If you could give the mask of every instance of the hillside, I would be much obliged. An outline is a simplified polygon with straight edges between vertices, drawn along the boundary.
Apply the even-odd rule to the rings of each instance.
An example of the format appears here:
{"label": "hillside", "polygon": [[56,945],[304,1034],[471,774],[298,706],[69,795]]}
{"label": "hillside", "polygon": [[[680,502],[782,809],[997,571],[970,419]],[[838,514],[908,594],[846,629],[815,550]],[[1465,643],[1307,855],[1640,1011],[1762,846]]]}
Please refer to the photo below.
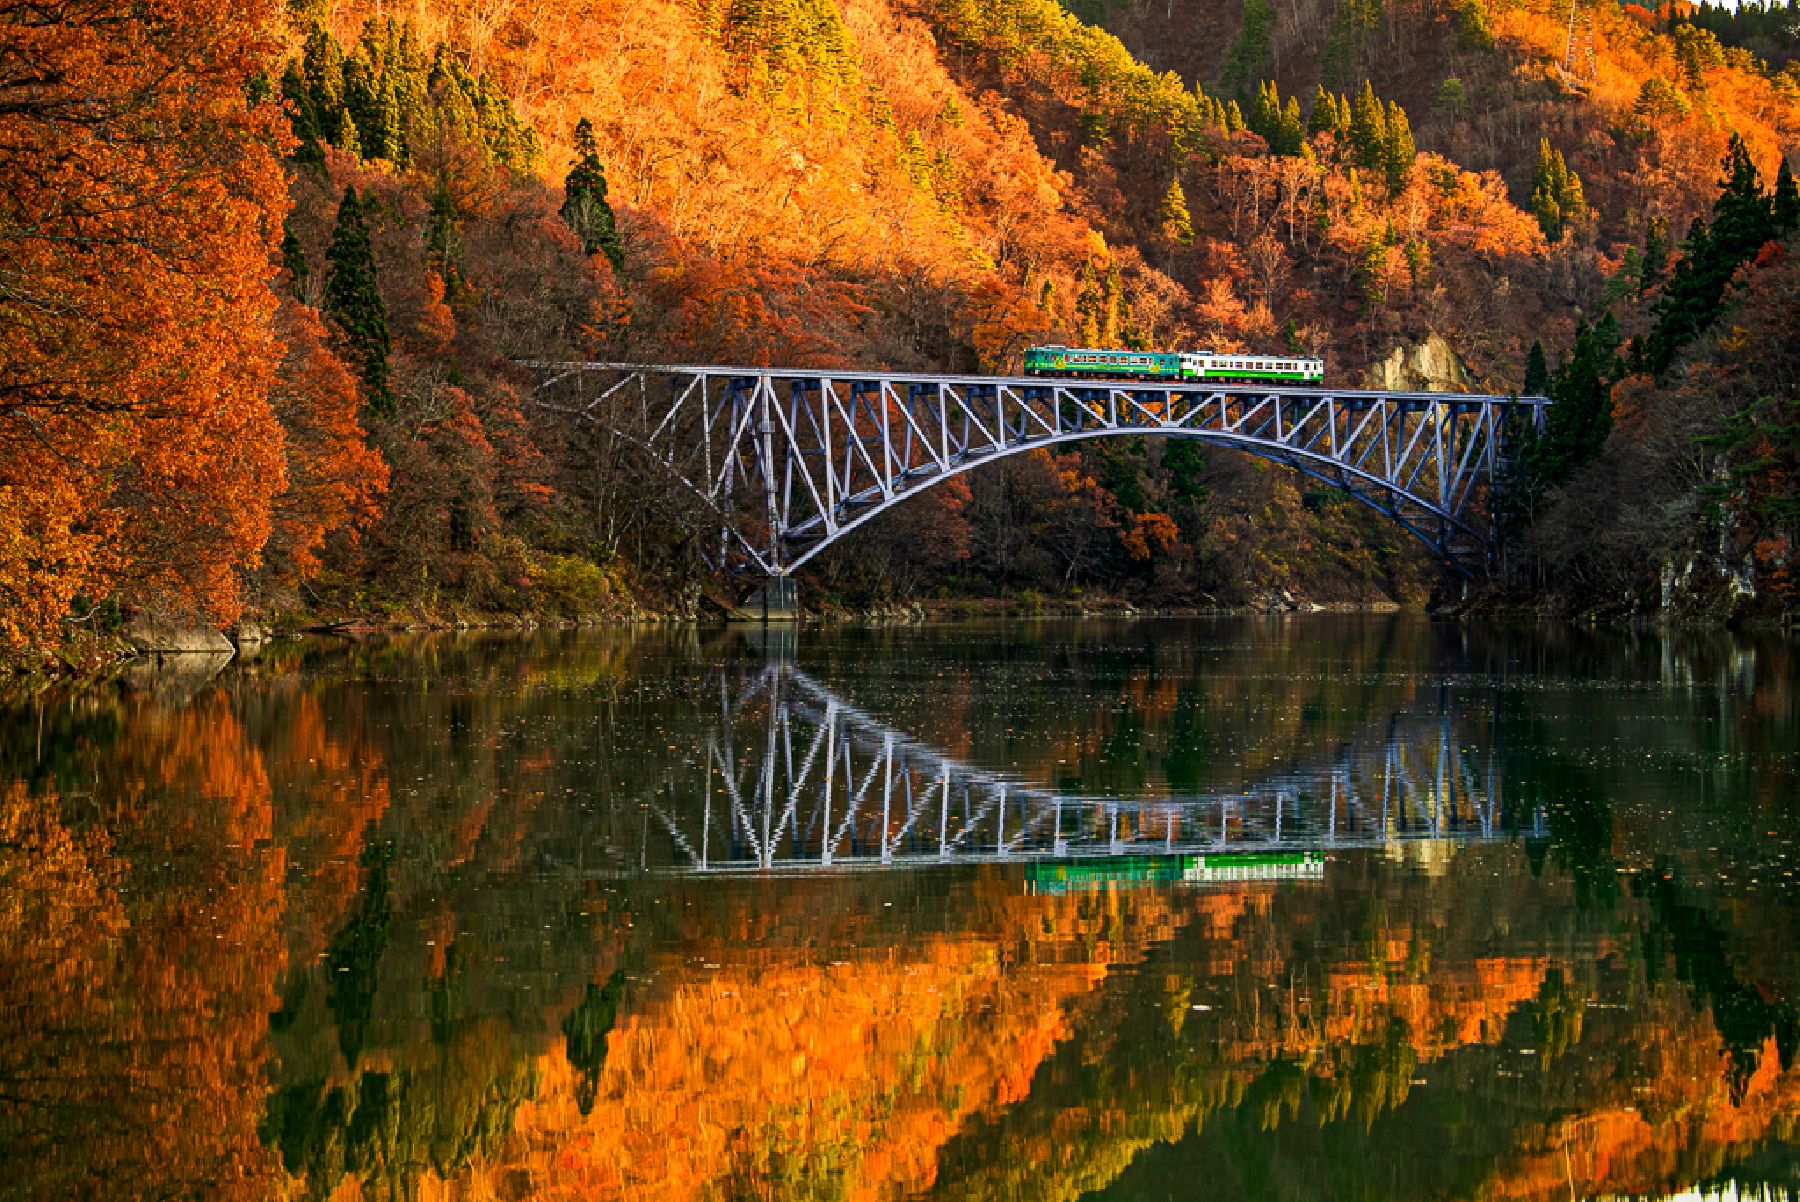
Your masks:
{"label": "hillside", "polygon": [[[402,19],[365,2],[241,10],[197,4],[152,19],[100,5],[38,37],[43,58],[67,65],[56,90],[0,80],[25,102],[0,113],[9,166],[0,242],[13,265],[0,311],[0,634],[14,656],[97,639],[137,614],[215,623],[324,614],[412,621],[508,612],[566,616],[681,604],[705,573],[680,515],[642,466],[533,406],[525,359],[573,357],[1010,371],[1031,342],[1270,348],[1322,353],[1335,380],[1517,389],[1534,341],[1559,360],[1608,311],[1628,336],[1645,334],[1675,242],[1712,203],[1733,135],[1766,181],[1800,144],[1797,73],[1774,68],[1682,15],[1600,3],[1570,13],[1547,3],[1267,0],[1007,0],[798,0],[754,6],[711,0],[557,0],[471,12],[425,0]],[[1437,573],[1392,526],[1281,470],[1186,445],[1117,440],[1066,454],[1025,456],[905,506],[820,562],[810,596],[852,606],[922,595],[1105,595],[1154,604],[1240,603],[1282,588],[1321,599],[1423,598]],[[149,111],[173,123],[173,142],[86,138],[92,122],[126,133]],[[1407,379],[1402,353],[1426,345],[1437,377]]]}

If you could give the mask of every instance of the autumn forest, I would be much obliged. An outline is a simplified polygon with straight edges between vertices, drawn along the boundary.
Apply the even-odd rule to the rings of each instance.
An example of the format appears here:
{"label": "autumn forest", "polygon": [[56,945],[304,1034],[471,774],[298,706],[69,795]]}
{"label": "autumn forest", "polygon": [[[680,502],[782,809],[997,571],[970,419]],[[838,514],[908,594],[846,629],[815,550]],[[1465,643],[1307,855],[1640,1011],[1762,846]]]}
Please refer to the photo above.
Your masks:
{"label": "autumn forest", "polygon": [[[646,465],[536,402],[531,360],[591,359],[1014,372],[1029,344],[1306,351],[1347,384],[1551,394],[1558,405],[1491,498],[1508,547],[1496,595],[1537,606],[1782,613],[1795,601],[1796,321],[1800,72],[1785,11],[1526,0],[510,0],[490,4],[57,0],[0,8],[0,646],[13,663],[98,656],[136,618],[209,626],[691,613],[722,600],[679,505]],[[1192,443],[1120,438],[1025,455],[928,491],[809,568],[809,602],[851,610],[936,598],[1093,599],[1167,607],[1244,604],[1282,591],[1322,601],[1425,601],[1440,573],[1397,527],[1284,469]]]}

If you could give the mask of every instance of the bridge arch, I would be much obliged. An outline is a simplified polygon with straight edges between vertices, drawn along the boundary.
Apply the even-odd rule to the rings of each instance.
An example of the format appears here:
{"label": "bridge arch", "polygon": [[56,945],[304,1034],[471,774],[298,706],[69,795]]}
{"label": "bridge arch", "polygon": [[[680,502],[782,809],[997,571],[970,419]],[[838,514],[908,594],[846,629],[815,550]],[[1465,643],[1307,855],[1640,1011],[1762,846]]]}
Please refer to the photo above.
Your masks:
{"label": "bridge arch", "polygon": [[[847,502],[856,509],[823,538],[808,543],[787,561],[786,571],[793,572],[861,526],[941,483],[1019,454],[1108,437],[1156,437],[1187,440],[1232,449],[1291,468],[1315,480],[1343,491],[1347,496],[1389,518],[1460,570],[1462,565],[1446,550],[1448,538],[1457,537],[1472,545],[1486,537],[1456,516],[1425,505],[1398,488],[1361,469],[1347,468],[1325,456],[1309,452],[1276,452],[1258,440],[1201,431],[1142,429],[1111,429],[1061,435],[1054,438],[1010,445],[991,454],[954,464],[948,471],[927,473],[890,496]],[[1405,507],[1409,502],[1419,512],[1410,514]],[[1436,523],[1438,530],[1429,530],[1427,523]]]}
{"label": "bridge arch", "polygon": [[639,446],[717,515],[719,565],[782,578],[881,513],[942,481],[1021,452],[1112,436],[1189,438],[1281,463],[1334,487],[1395,521],[1457,570],[1472,575],[1489,563],[1495,541],[1484,503],[1508,444],[1521,428],[1542,427],[1547,398],[1138,381],[1090,381],[766,368],[540,363],[539,404],[588,419]]}

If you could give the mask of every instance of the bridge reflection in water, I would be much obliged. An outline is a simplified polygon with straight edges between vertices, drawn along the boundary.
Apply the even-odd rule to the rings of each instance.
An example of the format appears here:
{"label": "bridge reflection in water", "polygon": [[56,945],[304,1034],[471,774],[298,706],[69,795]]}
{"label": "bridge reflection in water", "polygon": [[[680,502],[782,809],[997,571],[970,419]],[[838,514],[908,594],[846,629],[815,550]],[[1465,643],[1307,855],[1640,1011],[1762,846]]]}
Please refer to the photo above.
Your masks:
{"label": "bridge reflection in water", "polygon": [[715,873],[826,870],[1149,855],[1168,856],[1381,846],[1406,841],[1492,839],[1524,825],[1528,834],[1544,834],[1542,810],[1504,820],[1501,782],[1486,715],[1460,715],[1449,693],[1436,711],[1396,713],[1362,740],[1238,788],[1169,796],[1113,797],[1069,793],[961,761],[858,707],[784,659],[757,668],[720,669],[709,686],[718,696],[717,718],[697,759],[667,777],[647,807],[667,844],[654,863],[678,872]]}

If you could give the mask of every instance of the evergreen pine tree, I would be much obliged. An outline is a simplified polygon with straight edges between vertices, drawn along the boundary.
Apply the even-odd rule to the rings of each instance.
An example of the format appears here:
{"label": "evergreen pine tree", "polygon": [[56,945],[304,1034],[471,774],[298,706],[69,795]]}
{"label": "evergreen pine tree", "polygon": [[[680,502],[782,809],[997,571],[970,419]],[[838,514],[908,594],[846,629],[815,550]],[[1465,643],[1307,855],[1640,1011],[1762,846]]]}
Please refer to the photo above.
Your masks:
{"label": "evergreen pine tree", "polygon": [[1459,77],[1451,76],[1443,80],[1434,98],[1432,107],[1434,112],[1451,120],[1459,119],[1466,114],[1468,107],[1467,91]]}
{"label": "evergreen pine tree", "polygon": [[1338,121],[1335,99],[1320,83],[1316,88],[1308,124],[1308,133],[1336,132]]}
{"label": "evergreen pine tree", "polygon": [[1305,143],[1306,130],[1297,98],[1289,96],[1282,110],[1275,146],[1276,153],[1288,156],[1298,155]]}
{"label": "evergreen pine tree", "polygon": [[1645,341],[1645,358],[1649,369],[1659,376],[1668,370],[1680,348],[1708,326],[1723,304],[1726,288],[1735,272],[1778,232],[1771,198],[1761,190],[1756,170],[1742,139],[1734,135],[1723,166],[1725,172],[1710,228],[1701,218],[1695,218],[1679,259],[1656,306],[1658,321]]}
{"label": "evergreen pine tree", "polygon": [[410,150],[404,119],[404,109],[402,101],[402,84],[396,71],[390,67],[383,75],[377,95],[377,100],[385,142],[383,156],[397,167],[403,168],[410,164]]}
{"label": "evergreen pine tree", "polygon": [[394,403],[388,384],[388,357],[391,350],[385,305],[380,295],[370,236],[363,217],[362,205],[353,187],[347,187],[339,207],[332,241],[327,253],[328,269],[323,310],[335,320],[361,367],[366,390],[365,405],[373,413],[391,413]]}
{"label": "evergreen pine tree", "polygon": [[320,138],[331,145],[347,149],[346,136],[354,138],[354,126],[349,118],[344,99],[343,50],[322,26],[314,26],[308,33],[303,46],[301,61],[301,73],[308,99],[308,110]]}
{"label": "evergreen pine tree", "polygon": [[1362,91],[1354,101],[1350,121],[1349,136],[1355,159],[1359,166],[1385,171],[1389,138],[1386,113],[1381,103],[1374,95],[1371,83],[1365,79]]}
{"label": "evergreen pine tree", "polygon": [[1546,240],[1553,242],[1560,240],[1564,227],[1560,196],[1566,185],[1566,168],[1561,154],[1551,148],[1547,138],[1542,138],[1533,177],[1531,211],[1538,222]]}
{"label": "evergreen pine tree", "polygon": [[1554,374],[1549,391],[1555,403],[1548,409],[1543,436],[1534,449],[1541,478],[1550,486],[1566,480],[1575,470],[1597,456],[1612,428],[1611,386],[1617,372],[1618,327],[1609,313],[1596,327],[1583,321],[1578,323],[1575,344],[1568,361]]}
{"label": "evergreen pine tree", "polygon": [[576,126],[574,141],[577,158],[565,181],[565,199],[560,213],[582,240],[585,254],[604,253],[616,272],[624,269],[623,249],[616,226],[616,218],[607,199],[608,187],[600,161],[591,123],[583,117]]}
{"label": "evergreen pine tree", "polygon": [[1383,167],[1390,196],[1397,196],[1404,190],[1417,156],[1417,150],[1406,113],[1398,103],[1390,103],[1386,114],[1387,140],[1384,150]]}
{"label": "evergreen pine tree", "polygon": [[283,267],[289,274],[294,292],[298,294],[303,290],[310,276],[310,269],[305,257],[304,248],[290,225],[284,222],[284,231],[280,249]]}
{"label": "evergreen pine tree", "polygon": [[1777,234],[1789,233],[1800,227],[1800,189],[1788,162],[1784,156],[1779,169],[1772,200],[1772,215],[1774,228]]}
{"label": "evergreen pine tree", "polygon": [[280,82],[280,90],[292,113],[291,126],[297,142],[293,155],[296,162],[303,165],[317,167],[323,165],[322,134],[317,113],[299,61],[293,61],[286,66]]}
{"label": "evergreen pine tree", "polygon": [[1245,0],[1239,34],[1231,50],[1220,76],[1221,88],[1226,91],[1240,91],[1262,67],[1267,57],[1270,41],[1270,26],[1274,15],[1273,6],[1268,0]]}
{"label": "evergreen pine tree", "polygon": [[1724,177],[1720,182],[1721,192],[1715,203],[1711,234],[1714,252],[1735,259],[1732,270],[1770,238],[1773,232],[1773,215],[1769,197],[1762,192],[1758,173],[1743,140],[1734,134],[1727,152]]}
{"label": "evergreen pine tree", "polygon": [[1582,181],[1577,173],[1563,165],[1559,151],[1559,164],[1562,168],[1561,175],[1561,188],[1558,198],[1559,206],[1565,226],[1576,225],[1583,221],[1587,214],[1587,207]]}
{"label": "evergreen pine tree", "polygon": [[1272,81],[1264,81],[1258,85],[1257,97],[1249,119],[1249,128],[1273,145],[1280,124],[1281,106],[1276,84]]}
{"label": "evergreen pine tree", "polygon": [[352,54],[344,62],[344,102],[347,115],[346,130],[354,132],[361,156],[370,159],[385,159],[387,140],[377,99],[378,80],[370,63],[363,56]]}
{"label": "evergreen pine tree", "polygon": [[1159,213],[1165,237],[1174,242],[1185,245],[1193,242],[1195,235],[1180,179],[1172,178],[1159,206]]}
{"label": "evergreen pine tree", "polygon": [[1546,396],[1550,383],[1550,375],[1544,349],[1540,340],[1534,340],[1529,352],[1521,396]]}

